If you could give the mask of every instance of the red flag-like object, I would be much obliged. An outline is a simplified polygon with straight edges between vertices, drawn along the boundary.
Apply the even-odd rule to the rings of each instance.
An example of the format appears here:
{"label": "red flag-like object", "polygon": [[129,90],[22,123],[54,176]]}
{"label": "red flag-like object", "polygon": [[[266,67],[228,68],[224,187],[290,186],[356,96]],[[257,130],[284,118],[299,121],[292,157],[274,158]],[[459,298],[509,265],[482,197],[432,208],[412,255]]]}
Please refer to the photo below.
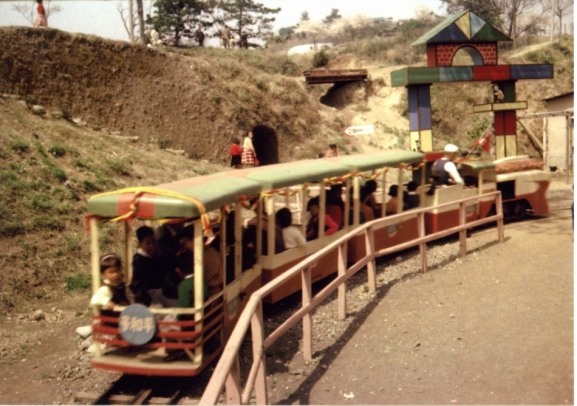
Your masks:
{"label": "red flag-like object", "polygon": [[473,147],[480,146],[484,151],[488,153],[490,152],[491,144],[491,132],[488,132],[478,140],[474,142]]}

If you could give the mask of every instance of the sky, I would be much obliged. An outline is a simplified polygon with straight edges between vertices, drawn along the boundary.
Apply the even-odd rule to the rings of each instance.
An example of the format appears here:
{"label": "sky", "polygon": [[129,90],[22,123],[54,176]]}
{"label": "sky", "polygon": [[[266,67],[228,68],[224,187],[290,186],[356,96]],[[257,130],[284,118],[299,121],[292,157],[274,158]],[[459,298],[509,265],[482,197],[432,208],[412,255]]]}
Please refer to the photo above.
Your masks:
{"label": "sky", "polygon": [[[275,34],[280,28],[295,25],[299,22],[302,11],[308,11],[311,20],[321,20],[331,13],[331,9],[336,8],[343,17],[364,13],[371,17],[391,17],[395,20],[413,18],[416,9],[420,6],[425,6],[437,14],[446,16],[446,11],[440,0],[325,0],[256,0],[270,8],[282,8],[276,16],[274,27]],[[49,17],[49,26],[66,31],[97,35],[102,37],[119,40],[129,40],[117,8],[120,1],[114,0],[103,1],[95,0],[78,1],[74,0],[56,1],[52,0],[54,4],[61,4],[62,11]],[[17,12],[12,10],[13,5],[29,3],[34,0],[25,2],[0,0],[0,26],[21,25],[31,25]],[[150,11],[150,1],[145,0],[145,14]]]}

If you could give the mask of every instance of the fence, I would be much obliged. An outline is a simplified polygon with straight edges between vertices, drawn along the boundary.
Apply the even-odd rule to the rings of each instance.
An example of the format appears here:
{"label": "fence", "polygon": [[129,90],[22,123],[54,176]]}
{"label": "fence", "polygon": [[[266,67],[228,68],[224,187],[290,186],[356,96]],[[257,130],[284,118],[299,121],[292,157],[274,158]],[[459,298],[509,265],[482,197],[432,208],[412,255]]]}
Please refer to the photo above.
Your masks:
{"label": "fence", "polygon": [[[274,280],[257,290],[250,298],[235,327],[223,352],[221,358],[199,403],[215,405],[223,389],[226,385],[226,400],[228,404],[248,404],[254,388],[257,404],[268,404],[264,352],[293,326],[302,319],[303,323],[303,354],[306,361],[312,361],[312,318],[311,311],[334,291],[338,288],[338,317],[342,319],[346,318],[346,281],[357,272],[366,266],[368,275],[368,285],[371,293],[376,293],[376,269],[375,258],[419,245],[422,273],[427,271],[426,243],[459,232],[460,256],[466,255],[466,229],[497,221],[498,242],[504,242],[502,200],[500,192],[492,192],[431,207],[413,210],[371,221],[358,227],[293,267]],[[262,299],[293,276],[300,273],[302,283],[302,306],[266,338],[264,332]],[[373,230],[376,225],[394,224],[417,214],[419,237],[413,240],[375,251]],[[338,276],[315,296],[312,297],[311,266],[337,247],[338,249]],[[425,213],[435,209],[439,209],[459,205],[459,225],[430,235],[425,235]],[[253,363],[241,395],[240,373],[238,352],[250,324],[252,332]],[[481,199],[494,196],[497,214],[466,223],[466,208],[470,202],[480,203]],[[348,241],[361,233],[365,235],[366,255],[359,261],[347,268],[346,248]]]}

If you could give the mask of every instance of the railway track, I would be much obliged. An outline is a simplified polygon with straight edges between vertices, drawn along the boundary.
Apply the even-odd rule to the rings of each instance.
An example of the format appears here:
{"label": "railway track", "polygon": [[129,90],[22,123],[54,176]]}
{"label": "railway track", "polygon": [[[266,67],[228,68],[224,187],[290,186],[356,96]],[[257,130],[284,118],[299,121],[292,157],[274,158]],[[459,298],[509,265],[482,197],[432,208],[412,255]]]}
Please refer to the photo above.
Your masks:
{"label": "railway track", "polygon": [[113,383],[102,392],[80,392],[75,394],[75,401],[82,404],[103,405],[197,405],[200,399],[191,398],[187,396],[187,389],[185,385],[190,384],[190,380],[187,382],[181,379],[176,379],[152,377],[141,377],[124,375]]}

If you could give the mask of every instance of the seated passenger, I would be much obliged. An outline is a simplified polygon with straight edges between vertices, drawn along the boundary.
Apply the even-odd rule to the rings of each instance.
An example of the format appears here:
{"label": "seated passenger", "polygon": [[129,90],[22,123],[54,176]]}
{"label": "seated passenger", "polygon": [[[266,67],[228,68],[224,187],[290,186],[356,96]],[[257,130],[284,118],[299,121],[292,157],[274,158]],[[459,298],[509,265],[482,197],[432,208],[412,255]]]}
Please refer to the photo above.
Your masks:
{"label": "seated passenger", "polygon": [[374,218],[378,218],[381,217],[381,204],[377,203],[374,193],[377,189],[377,185],[376,181],[372,180],[368,180],[362,188],[360,193],[365,197],[360,201],[365,204],[371,208],[373,212]]}
{"label": "seated passenger", "polygon": [[[194,271],[193,254],[189,251],[184,251],[177,257],[176,272],[180,276],[181,280],[178,286],[178,308],[187,308],[194,307]],[[205,281],[204,286],[204,300],[208,299],[209,287]],[[185,316],[181,315],[177,318],[180,320],[190,318],[190,316]]]}
{"label": "seated passenger", "polygon": [[404,210],[408,210],[420,207],[420,197],[416,191],[418,187],[418,183],[412,181],[407,184],[407,191],[404,195],[404,202],[403,206]]}
{"label": "seated passenger", "polygon": [[459,148],[453,144],[447,144],[444,149],[444,157],[441,158],[435,161],[432,167],[431,178],[431,187],[427,194],[432,196],[434,193],[434,189],[439,187],[455,185],[456,184],[465,184],[459,173],[457,168],[454,163]]}
{"label": "seated passenger", "polygon": [[[320,208],[319,207],[319,197],[315,197],[308,201],[307,208],[310,213],[311,213],[311,217],[308,222],[306,229],[306,236],[307,242],[318,238],[319,235],[318,230],[318,224]],[[329,215],[325,214],[325,236],[328,236],[338,231],[338,225],[332,219]]]}
{"label": "seated passenger", "polygon": [[371,189],[361,188],[360,195],[360,210],[363,215],[365,222],[371,221],[375,219],[375,214],[374,209],[364,202],[367,201],[369,197],[368,193],[373,193],[369,191]]}
{"label": "seated passenger", "polygon": [[174,270],[174,260],[163,255],[158,247],[153,229],[147,226],[142,226],[136,231],[139,247],[133,258],[133,275],[130,287],[135,296],[136,302],[149,306],[151,303],[151,297],[157,293],[150,291],[161,289],[169,273]]}
{"label": "seated passenger", "polygon": [[386,206],[386,214],[388,215],[392,215],[397,214],[398,204],[398,186],[396,185],[391,185],[388,194],[391,198],[387,201]]}
{"label": "seated passenger", "polygon": [[[103,284],[91,299],[91,305],[96,306],[105,311],[110,311],[117,305],[126,306],[134,302],[131,292],[127,288],[123,280],[122,265],[120,257],[113,253],[103,255],[100,259],[100,272],[103,279]],[[109,314],[112,312],[105,312]]]}
{"label": "seated passenger", "polygon": [[276,216],[277,223],[282,230],[282,234],[284,243],[286,249],[289,249],[305,245],[306,241],[301,231],[298,227],[292,226],[292,214],[289,209],[285,207],[277,211]]}
{"label": "seated passenger", "polygon": [[[209,245],[203,244],[204,248],[203,253],[203,269],[204,281],[208,286],[208,293],[209,297],[217,293],[223,289],[223,268],[221,255],[216,249]],[[194,254],[194,226],[191,225],[184,228],[177,236],[177,240],[182,247],[179,255],[187,251]]]}
{"label": "seated passenger", "polygon": [[[351,186],[349,195],[350,197],[350,205],[348,222],[349,226],[354,224],[354,201],[353,186],[352,188]],[[366,220],[364,211],[365,211],[370,214],[373,211],[367,206],[362,203],[360,204],[359,219],[359,224],[362,224],[366,222],[368,220]]]}
{"label": "seated passenger", "polygon": [[342,184],[336,184],[331,186],[330,190],[326,194],[326,212],[337,224],[340,230],[343,226],[344,203],[341,196],[342,194]]}

